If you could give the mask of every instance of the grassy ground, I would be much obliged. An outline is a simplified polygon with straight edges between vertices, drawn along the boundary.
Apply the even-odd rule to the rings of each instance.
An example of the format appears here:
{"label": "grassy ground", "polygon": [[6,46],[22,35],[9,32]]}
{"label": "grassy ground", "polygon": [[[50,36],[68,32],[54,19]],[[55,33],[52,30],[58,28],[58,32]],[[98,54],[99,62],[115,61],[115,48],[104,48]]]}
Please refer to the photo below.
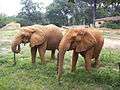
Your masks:
{"label": "grassy ground", "polygon": [[50,52],[47,52],[46,55],[47,64],[46,65],[42,65],[38,56],[37,57],[36,64],[32,65],[31,63],[29,45],[23,46],[22,45],[22,49],[21,53],[16,55],[17,57],[17,65],[15,66],[13,66],[13,54],[10,49],[10,41],[15,33],[17,32],[15,31],[0,31],[0,77],[0,90],[120,90],[120,73],[118,69],[118,64],[117,64],[120,60],[120,50],[116,49],[117,50],[107,49],[103,49],[101,54],[100,58],[102,65],[99,69],[92,69],[91,74],[87,73],[84,68],[84,61],[82,57],[79,58],[77,65],[77,70],[73,73],[70,72],[70,66],[71,62],[70,60],[71,56],[71,52],[67,52],[65,58],[64,68],[64,72],[62,78],[61,84],[59,84],[56,78],[56,59],[55,61],[49,60],[50,58]]}

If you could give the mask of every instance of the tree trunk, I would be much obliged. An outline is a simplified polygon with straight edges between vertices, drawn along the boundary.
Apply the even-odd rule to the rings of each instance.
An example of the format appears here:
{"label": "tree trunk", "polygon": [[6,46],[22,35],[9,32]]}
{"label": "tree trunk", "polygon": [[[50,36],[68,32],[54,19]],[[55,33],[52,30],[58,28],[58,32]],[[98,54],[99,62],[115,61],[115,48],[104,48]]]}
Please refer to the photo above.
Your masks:
{"label": "tree trunk", "polygon": [[93,19],[93,25],[95,28],[95,24],[96,14],[96,6],[97,0],[92,0],[92,7]]}

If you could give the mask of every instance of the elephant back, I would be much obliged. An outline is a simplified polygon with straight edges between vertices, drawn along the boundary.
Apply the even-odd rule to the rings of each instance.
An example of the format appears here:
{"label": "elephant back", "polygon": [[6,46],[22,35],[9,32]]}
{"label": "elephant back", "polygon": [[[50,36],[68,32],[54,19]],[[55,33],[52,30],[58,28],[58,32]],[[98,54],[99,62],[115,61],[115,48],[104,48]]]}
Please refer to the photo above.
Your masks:
{"label": "elephant back", "polygon": [[46,27],[45,31],[44,31],[47,37],[48,43],[47,47],[49,48],[47,49],[57,49],[60,42],[63,36],[62,32],[60,28],[52,24],[48,25],[46,25]]}

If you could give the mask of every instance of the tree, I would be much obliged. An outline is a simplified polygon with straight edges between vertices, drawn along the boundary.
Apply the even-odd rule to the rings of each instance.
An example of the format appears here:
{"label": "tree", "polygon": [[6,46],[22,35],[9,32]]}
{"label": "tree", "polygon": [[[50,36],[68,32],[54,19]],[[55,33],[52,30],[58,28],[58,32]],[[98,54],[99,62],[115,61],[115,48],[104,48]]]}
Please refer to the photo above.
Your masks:
{"label": "tree", "polygon": [[104,3],[108,10],[109,14],[109,16],[120,16],[120,0],[108,0]]}
{"label": "tree", "polygon": [[59,26],[64,25],[68,25],[68,20],[67,22],[68,18],[67,20],[67,13],[71,10],[68,10],[68,6],[67,5],[66,0],[65,1],[63,0],[54,0],[52,4],[51,4],[47,7],[46,18],[48,19],[49,23],[51,23],[59,25]]}
{"label": "tree", "polygon": [[84,13],[88,8],[89,10],[89,8],[86,3],[82,2],[77,3],[73,4],[74,3],[68,3],[68,1],[66,0],[54,0],[52,4],[47,7],[46,17],[48,18],[49,23],[57,24],[55,23],[62,25],[70,25],[81,24],[85,21],[85,17],[86,17]]}
{"label": "tree", "polygon": [[0,28],[1,28],[7,24],[11,22],[16,22],[17,20],[16,21],[16,17],[10,16],[12,17],[9,17],[3,14],[0,14]]}
{"label": "tree", "polygon": [[23,25],[27,25],[38,24],[42,24],[43,22],[42,13],[41,12],[41,8],[39,4],[40,3],[35,3],[31,0],[21,0],[21,4],[23,5],[21,12],[18,14],[17,18],[19,18],[19,21],[17,22],[19,22]]}
{"label": "tree", "polygon": [[[100,6],[98,5],[102,3],[103,5],[104,3],[104,7],[106,3],[108,5],[106,6],[112,5],[114,8],[115,9],[113,14],[111,15],[120,15],[120,0],[70,0],[67,2],[77,3],[81,1],[83,1],[87,3],[91,6],[92,10],[91,9],[92,13],[92,19],[93,17],[92,21],[94,25],[95,24],[95,20],[98,15],[96,15],[97,5]],[[111,7],[110,6],[110,8],[111,8]]]}

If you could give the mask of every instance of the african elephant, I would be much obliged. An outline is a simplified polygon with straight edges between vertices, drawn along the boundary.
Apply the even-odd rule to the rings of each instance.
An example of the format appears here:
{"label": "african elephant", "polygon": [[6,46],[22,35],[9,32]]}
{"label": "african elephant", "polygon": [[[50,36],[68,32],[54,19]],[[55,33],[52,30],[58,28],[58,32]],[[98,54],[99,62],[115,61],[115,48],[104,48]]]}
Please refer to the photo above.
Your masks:
{"label": "african elephant", "polygon": [[58,80],[60,80],[61,75],[62,77],[63,64],[65,52],[68,50],[73,50],[72,61],[72,66],[71,71],[74,71],[76,69],[76,65],[78,57],[79,52],[84,58],[85,62],[85,67],[88,72],[90,71],[91,67],[91,59],[95,59],[95,61],[94,66],[98,67],[99,63],[99,59],[98,61],[99,55],[103,46],[104,40],[103,36],[101,31],[93,29],[94,28],[71,28],[73,29],[69,29],[69,30],[63,37],[59,45],[59,53],[57,65],[58,71]]}
{"label": "african elephant", "polygon": [[45,63],[45,57],[44,57],[46,49],[47,50],[52,50],[51,57],[51,58],[55,58],[55,51],[58,47],[59,43],[63,36],[61,30],[60,32],[60,28],[54,25],[50,24],[51,25],[42,26],[44,25],[37,25],[22,27],[20,30],[20,31],[13,41],[11,47],[13,52],[15,53],[19,53],[20,51],[20,44],[22,43],[26,44],[24,43],[30,43],[31,51],[32,64],[33,63],[35,63],[36,54],[37,50],[37,48],[41,59],[41,63]]}

